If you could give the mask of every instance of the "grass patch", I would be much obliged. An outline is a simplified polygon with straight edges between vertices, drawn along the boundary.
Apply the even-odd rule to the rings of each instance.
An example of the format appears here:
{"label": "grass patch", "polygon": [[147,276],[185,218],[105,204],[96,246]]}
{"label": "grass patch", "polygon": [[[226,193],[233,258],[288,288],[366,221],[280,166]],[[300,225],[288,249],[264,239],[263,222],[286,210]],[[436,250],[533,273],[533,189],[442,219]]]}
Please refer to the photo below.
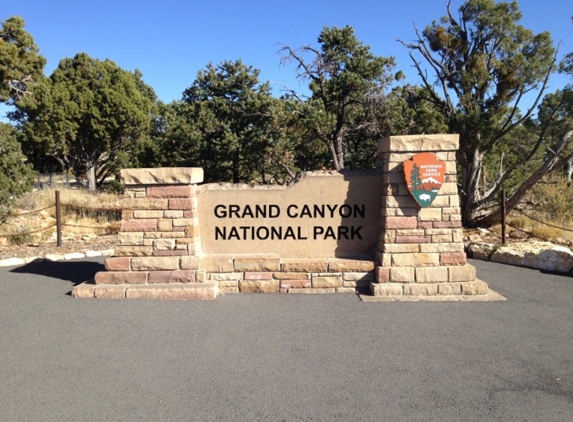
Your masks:
{"label": "grass patch", "polygon": [[[118,233],[121,219],[121,204],[122,196],[114,193],[92,193],[87,190],[59,188],[60,196],[63,237],[81,237],[89,234],[102,235]],[[29,193],[17,200],[14,210],[14,216],[8,219],[5,224],[0,225],[0,244],[28,244],[44,241],[54,237],[56,221],[55,193],[57,189],[44,189]]]}

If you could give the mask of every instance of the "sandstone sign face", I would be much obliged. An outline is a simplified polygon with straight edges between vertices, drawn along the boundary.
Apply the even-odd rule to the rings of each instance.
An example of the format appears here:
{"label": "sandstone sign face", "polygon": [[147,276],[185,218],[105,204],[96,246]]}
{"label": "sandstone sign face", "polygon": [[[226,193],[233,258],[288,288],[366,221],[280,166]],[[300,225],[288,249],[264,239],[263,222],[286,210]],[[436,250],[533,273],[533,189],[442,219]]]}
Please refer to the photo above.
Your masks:
{"label": "sandstone sign face", "polygon": [[304,173],[290,187],[253,187],[221,184],[201,185],[198,193],[200,233],[203,252],[210,254],[225,254],[231,251],[247,254],[273,253],[285,257],[336,257],[371,258],[379,238],[379,225],[382,196],[381,192],[382,174],[374,172],[344,173],[327,172]]}
{"label": "sandstone sign face", "polygon": [[404,172],[407,187],[410,193],[417,203],[422,207],[428,207],[436,197],[440,188],[444,182],[446,167],[445,162],[438,160],[435,154],[429,153],[420,153],[415,155],[410,159],[403,162]]}

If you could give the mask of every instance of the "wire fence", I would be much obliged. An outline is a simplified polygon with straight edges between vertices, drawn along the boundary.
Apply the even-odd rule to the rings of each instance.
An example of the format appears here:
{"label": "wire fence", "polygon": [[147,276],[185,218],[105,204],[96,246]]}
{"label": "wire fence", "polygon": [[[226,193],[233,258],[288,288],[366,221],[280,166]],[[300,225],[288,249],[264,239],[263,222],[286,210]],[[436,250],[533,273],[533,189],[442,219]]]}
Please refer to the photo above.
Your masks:
{"label": "wire fence", "polygon": [[545,225],[549,227],[555,228],[560,230],[569,232],[573,233],[573,229],[569,228],[568,228],[544,221],[539,218],[532,215],[528,213],[526,213],[522,210],[519,210],[520,214],[538,223]]}
{"label": "wire fence", "polygon": [[0,238],[10,239],[14,240],[27,238],[32,235],[47,231],[56,227],[57,245],[62,247],[62,228],[65,227],[79,229],[89,229],[94,231],[117,232],[118,228],[108,225],[89,225],[76,223],[64,222],[62,215],[62,208],[70,212],[83,213],[87,215],[96,217],[101,216],[111,217],[112,222],[120,220],[122,209],[115,207],[90,207],[72,204],[61,203],[60,198],[59,191],[55,191],[55,201],[51,204],[45,207],[34,210],[11,214],[5,223],[8,227],[15,226],[11,221],[23,217],[28,217],[39,214],[47,210],[55,209],[56,222],[36,229],[26,229],[11,233],[0,234]]}

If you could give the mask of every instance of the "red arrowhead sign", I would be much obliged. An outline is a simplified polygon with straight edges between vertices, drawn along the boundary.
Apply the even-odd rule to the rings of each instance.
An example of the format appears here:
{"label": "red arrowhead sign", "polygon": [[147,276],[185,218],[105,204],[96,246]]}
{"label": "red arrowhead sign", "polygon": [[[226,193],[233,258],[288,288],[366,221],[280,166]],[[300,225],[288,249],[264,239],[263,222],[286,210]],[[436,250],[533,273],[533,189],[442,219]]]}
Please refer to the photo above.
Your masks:
{"label": "red arrowhead sign", "polygon": [[430,205],[436,197],[445,177],[446,163],[437,159],[436,155],[432,153],[420,153],[403,162],[405,178],[407,187],[410,193],[416,201],[422,207],[426,207]]}

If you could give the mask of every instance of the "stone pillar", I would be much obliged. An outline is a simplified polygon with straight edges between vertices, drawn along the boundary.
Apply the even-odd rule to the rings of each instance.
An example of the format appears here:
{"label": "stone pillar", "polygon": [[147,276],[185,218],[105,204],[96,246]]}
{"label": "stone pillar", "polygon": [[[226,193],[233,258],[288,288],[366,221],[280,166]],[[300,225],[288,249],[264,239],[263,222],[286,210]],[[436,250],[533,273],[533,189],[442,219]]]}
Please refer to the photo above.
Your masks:
{"label": "stone pillar", "polygon": [[[390,297],[483,294],[488,292],[486,283],[476,280],[476,269],[467,263],[464,249],[460,207],[456,176],[456,152],[459,146],[458,135],[415,135],[389,137],[380,141],[378,148],[379,164],[384,173],[380,240],[376,256],[377,260],[376,281],[370,285],[373,295]],[[447,162],[445,179],[434,201],[427,208],[421,208],[409,193],[404,175],[403,162],[420,152],[434,153],[439,160]]]}
{"label": "stone pillar", "polygon": [[94,277],[95,285],[83,285],[75,291],[76,296],[116,298],[214,299],[217,294],[217,283],[205,283],[204,272],[199,271],[201,248],[197,201],[197,184],[203,182],[203,170],[199,168],[160,168],[156,169],[129,169],[120,171],[125,188],[125,197],[122,203],[122,221],[114,256],[106,260],[105,265],[106,271],[98,272]]}

